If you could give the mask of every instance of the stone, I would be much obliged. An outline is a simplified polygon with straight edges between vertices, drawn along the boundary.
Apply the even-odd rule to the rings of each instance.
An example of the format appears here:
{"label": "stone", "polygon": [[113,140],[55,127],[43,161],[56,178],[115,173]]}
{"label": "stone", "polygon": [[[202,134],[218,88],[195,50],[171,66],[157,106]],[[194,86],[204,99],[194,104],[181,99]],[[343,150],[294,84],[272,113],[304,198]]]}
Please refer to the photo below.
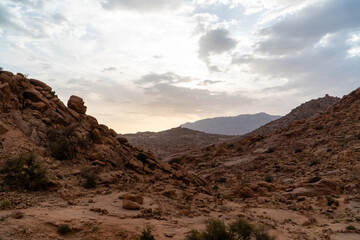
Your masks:
{"label": "stone", "polygon": [[139,172],[143,171],[143,167],[144,167],[142,162],[136,159],[137,158],[133,158],[129,160],[129,163],[128,163],[131,168],[138,172]]}
{"label": "stone", "polygon": [[129,195],[125,195],[124,198],[125,199],[141,204],[143,204],[144,200],[142,196],[135,194],[127,194]]}
{"label": "stone", "polygon": [[83,99],[77,96],[73,95],[68,99],[67,106],[72,109],[78,113],[83,114],[87,113],[86,112],[87,107],[84,104],[84,103]]}
{"label": "stone", "polygon": [[123,199],[123,207],[124,209],[133,210],[140,210],[140,208],[141,208],[139,203],[131,201],[132,200],[127,199]]}
{"label": "stone", "polygon": [[92,138],[95,144],[99,144],[103,143],[102,136],[99,130],[98,129],[94,129],[92,132]]}
{"label": "stone", "polygon": [[253,198],[255,195],[254,191],[248,187],[244,187],[240,192],[240,195],[245,198]]}

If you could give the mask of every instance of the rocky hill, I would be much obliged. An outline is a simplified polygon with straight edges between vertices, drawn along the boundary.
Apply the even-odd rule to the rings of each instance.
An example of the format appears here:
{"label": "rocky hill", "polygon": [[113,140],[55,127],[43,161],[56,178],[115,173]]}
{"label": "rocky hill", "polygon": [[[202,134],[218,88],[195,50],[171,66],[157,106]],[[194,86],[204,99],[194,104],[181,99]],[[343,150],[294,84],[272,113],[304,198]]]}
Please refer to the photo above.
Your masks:
{"label": "rocky hill", "polygon": [[[61,102],[50,87],[41,81],[26,78],[23,74],[0,71],[0,233],[1,239],[60,239],[61,234],[67,234],[68,239],[138,239],[142,231],[148,223],[148,219],[153,219],[157,225],[155,235],[159,239],[164,239],[164,233],[174,228],[168,220],[172,216],[201,216],[201,208],[197,207],[200,201],[208,201],[212,193],[206,180],[179,165],[171,165],[158,160],[151,154],[129,144],[125,138],[117,138],[115,131],[97,122],[95,118],[86,114],[86,107],[81,97],[71,96],[66,106]],[[177,228],[176,234],[182,238],[189,229],[185,226]],[[165,221],[156,223],[156,219]]]}
{"label": "rocky hill", "polygon": [[204,149],[202,153],[193,154],[182,159],[181,164],[191,164],[198,174],[205,175],[210,184],[216,184],[218,192],[247,203],[248,212],[243,214],[252,214],[255,219],[277,225],[277,230],[281,231],[291,239],[358,239],[360,235],[356,233],[360,226],[355,216],[359,213],[356,206],[360,206],[359,190],[360,154],[360,132],[359,128],[360,114],[360,88],[339,100],[332,99],[327,96],[321,100],[337,101],[334,105],[324,112],[313,117],[293,122],[286,129],[278,131],[267,136],[254,135],[250,134],[235,142],[232,149],[224,145]]}
{"label": "rocky hill", "polygon": [[141,132],[134,134],[130,134],[118,135],[125,138],[133,145],[155,153],[156,156],[164,161],[167,161],[187,154],[192,151],[197,150],[210,145],[217,144],[230,140],[234,137],[231,136],[212,134],[202,132],[180,127],[171,129],[159,132]]}
{"label": "rocky hill", "polygon": [[300,120],[307,118],[314,117],[323,112],[340,100],[340,98],[330,96],[326,95],[325,97],[314,99],[302,104],[294,109],[289,113],[283,117],[276,120],[270,122],[249,133],[254,135],[258,134],[259,135],[268,135],[277,131],[288,128],[289,125],[295,121]]}
{"label": "rocky hill", "polygon": [[243,135],[252,131],[258,128],[267,123],[277,119],[282,116],[277,116],[271,115],[264,113],[258,113],[256,114],[245,114],[232,117],[219,117],[204,119],[191,123],[186,123],[180,126],[182,127],[203,132],[214,134],[229,135]]}

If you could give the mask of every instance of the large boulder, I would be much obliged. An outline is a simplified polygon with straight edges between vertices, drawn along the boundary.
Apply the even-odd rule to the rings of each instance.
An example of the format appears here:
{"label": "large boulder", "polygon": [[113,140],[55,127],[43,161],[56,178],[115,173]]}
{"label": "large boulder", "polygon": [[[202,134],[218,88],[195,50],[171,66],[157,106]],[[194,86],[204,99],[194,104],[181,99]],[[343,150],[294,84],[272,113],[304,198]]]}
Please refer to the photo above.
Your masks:
{"label": "large boulder", "polygon": [[67,103],[67,106],[72,109],[78,113],[83,114],[87,113],[86,112],[87,107],[84,104],[84,103],[83,99],[77,96],[72,95],[69,99]]}

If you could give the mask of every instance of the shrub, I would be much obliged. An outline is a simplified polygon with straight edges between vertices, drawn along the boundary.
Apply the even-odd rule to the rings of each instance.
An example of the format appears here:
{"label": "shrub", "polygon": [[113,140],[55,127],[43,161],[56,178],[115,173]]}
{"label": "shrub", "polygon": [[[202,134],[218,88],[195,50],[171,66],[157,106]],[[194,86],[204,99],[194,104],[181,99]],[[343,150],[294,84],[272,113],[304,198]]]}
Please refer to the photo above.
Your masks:
{"label": "shrub", "polygon": [[147,158],[147,157],[143,152],[139,152],[136,157],[136,158],[142,162],[144,162]]}
{"label": "shrub", "polygon": [[142,232],[142,237],[141,235],[140,240],[155,240],[154,236],[151,233],[151,228],[150,226],[146,226]]}
{"label": "shrub", "polygon": [[229,195],[223,195],[223,198],[230,201],[233,201],[233,196]]}
{"label": "shrub", "polygon": [[51,91],[50,93],[53,97],[54,95],[55,97],[56,93],[55,91]]}
{"label": "shrub", "polygon": [[204,240],[204,239],[202,235],[199,231],[195,230],[191,230],[191,232],[186,235],[186,240]]}
{"label": "shrub", "polygon": [[325,197],[327,201],[328,206],[331,206],[335,201],[331,196],[327,195]]}
{"label": "shrub", "polygon": [[86,180],[84,184],[83,183],[83,187],[88,188],[86,189],[96,188],[98,179],[99,179],[98,172],[99,174],[99,169],[95,168],[94,168],[88,167],[90,168],[86,168],[82,169],[81,176]]}
{"label": "shrub", "polygon": [[274,180],[274,176],[270,174],[268,174],[266,175],[264,180],[269,183],[273,182]]}
{"label": "shrub", "polygon": [[227,231],[225,223],[222,220],[218,219],[208,219],[206,222],[206,228],[205,232],[202,233],[203,239],[210,240],[230,240],[232,239],[231,234]]}
{"label": "shrub", "polygon": [[9,200],[5,199],[5,200],[0,201],[0,208],[3,209],[9,206],[10,206],[11,202]]}
{"label": "shrub", "polygon": [[253,226],[243,219],[242,218],[238,218],[237,220],[229,225],[231,235],[235,237],[235,239],[249,240],[253,232]]}
{"label": "shrub", "polygon": [[89,148],[91,142],[89,139],[79,138],[75,133],[76,123],[63,129],[57,128],[50,128],[47,134],[49,149],[53,158],[60,160],[70,160],[75,158],[77,154],[79,149],[83,149],[85,150]]}
{"label": "shrub", "polygon": [[60,225],[59,226],[57,232],[62,235],[64,235],[70,232],[71,232],[71,230],[68,224],[62,224]]}
{"label": "shrub", "polygon": [[356,228],[352,225],[350,225],[345,228],[348,230],[356,230]]}
{"label": "shrub", "polygon": [[0,67],[0,71],[4,70],[2,69],[4,68]]}
{"label": "shrub", "polygon": [[274,240],[275,238],[269,235],[264,227],[258,227],[260,228],[256,228],[254,231],[255,240]]}
{"label": "shrub", "polygon": [[206,230],[201,232],[196,230],[192,230],[191,232],[186,235],[186,240],[249,240],[254,238],[257,240],[274,240],[275,238],[268,235],[267,231],[263,227],[255,228],[245,220],[239,217],[236,221],[228,225],[227,228],[224,222],[218,219],[208,219],[206,222]]}
{"label": "shrub", "polygon": [[35,154],[30,153],[22,154],[15,157],[9,159],[5,161],[3,168],[2,167],[1,172],[5,174],[4,181],[7,185],[12,186],[19,188],[24,188],[30,190],[35,190],[46,189],[48,184],[48,179],[46,174],[46,170],[42,163],[36,160]]}
{"label": "shrub", "polygon": [[227,148],[233,148],[235,146],[234,143],[229,143],[228,145],[227,143]]}

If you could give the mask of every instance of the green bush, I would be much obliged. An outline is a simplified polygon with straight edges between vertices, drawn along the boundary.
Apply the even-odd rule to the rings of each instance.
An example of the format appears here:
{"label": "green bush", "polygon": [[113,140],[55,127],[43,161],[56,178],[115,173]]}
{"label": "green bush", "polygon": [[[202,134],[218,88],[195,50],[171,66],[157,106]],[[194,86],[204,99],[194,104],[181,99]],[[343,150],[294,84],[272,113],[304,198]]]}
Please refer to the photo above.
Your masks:
{"label": "green bush", "polygon": [[230,240],[232,239],[231,235],[227,230],[225,223],[221,220],[217,219],[208,219],[206,222],[206,228],[205,232],[202,233],[203,239],[210,240]]}
{"label": "green bush", "polygon": [[253,232],[253,226],[250,224],[245,220],[241,218],[238,218],[237,220],[229,225],[231,234],[234,238],[235,239],[249,240]]}
{"label": "green bush", "polygon": [[46,189],[48,184],[48,178],[46,174],[46,170],[42,163],[36,160],[35,154],[30,153],[22,154],[15,157],[9,159],[5,161],[4,165],[0,172],[5,174],[4,181],[7,185],[18,188],[24,188],[32,191],[37,190]]}
{"label": "green bush", "polygon": [[356,230],[356,228],[352,225],[350,225],[345,228],[348,230]]}
{"label": "green bush", "polygon": [[327,195],[325,197],[327,201],[328,206],[331,206],[335,201],[331,196]]}
{"label": "green bush", "polygon": [[62,224],[58,227],[57,231],[59,234],[64,235],[70,232],[71,232],[70,226],[67,224]]}
{"label": "green bush", "polygon": [[223,198],[229,201],[233,201],[233,196],[231,195],[223,195]]}
{"label": "green bush", "polygon": [[146,226],[143,231],[142,233],[142,237],[141,235],[140,240],[155,240],[154,236],[151,233],[151,228],[150,226]]}
{"label": "green bush", "polygon": [[96,188],[97,184],[97,182],[99,178],[98,173],[99,175],[99,169],[95,168],[88,167],[90,168],[86,168],[82,169],[81,176],[86,180],[84,184],[83,183],[83,187],[88,188],[86,189]]}
{"label": "green bush", "polygon": [[186,240],[204,240],[203,236],[202,235],[199,231],[195,230],[191,230],[191,232],[190,233],[186,235]]}
{"label": "green bush", "polygon": [[255,228],[249,223],[245,220],[239,217],[236,221],[231,223],[227,227],[222,220],[216,219],[208,219],[206,222],[206,227],[205,231],[200,232],[196,230],[192,230],[191,232],[186,235],[186,240],[249,240],[253,237],[257,240],[273,240],[276,239],[268,235],[267,231],[263,227]]}
{"label": "green bush", "polygon": [[90,139],[79,138],[75,133],[75,130],[78,124],[73,124],[63,129],[57,128],[50,128],[47,134],[48,142],[48,146],[52,156],[56,159],[61,160],[70,160],[75,158],[79,151],[79,150],[83,149],[84,150],[89,149],[91,143]]}
{"label": "green bush", "polygon": [[9,206],[10,206],[11,202],[9,200],[5,199],[5,200],[0,201],[0,208],[3,209]]}
{"label": "green bush", "polygon": [[142,162],[144,162],[147,158],[147,157],[143,152],[139,152],[136,157],[136,158]]}
{"label": "green bush", "polygon": [[269,235],[264,227],[259,227],[254,230],[254,234],[255,240],[274,240],[275,238]]}

